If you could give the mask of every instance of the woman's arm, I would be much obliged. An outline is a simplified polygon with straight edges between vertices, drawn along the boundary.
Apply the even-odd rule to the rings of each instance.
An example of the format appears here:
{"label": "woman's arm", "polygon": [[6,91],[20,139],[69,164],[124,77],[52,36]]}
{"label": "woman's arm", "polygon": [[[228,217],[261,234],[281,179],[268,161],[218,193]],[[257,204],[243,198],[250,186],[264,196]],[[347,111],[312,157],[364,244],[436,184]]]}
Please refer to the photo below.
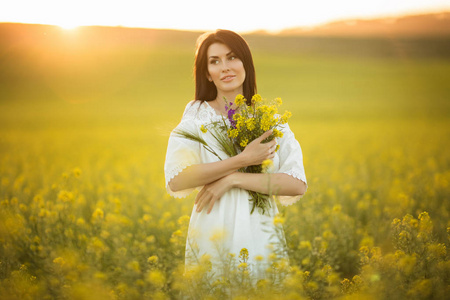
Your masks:
{"label": "woman's arm", "polygon": [[228,159],[216,162],[210,163],[198,164],[190,166],[174,177],[168,184],[171,190],[175,192],[186,189],[206,185],[232,173],[245,166],[245,158],[238,155]]}
{"label": "woman's arm", "polygon": [[190,188],[206,185],[237,171],[240,168],[248,166],[261,164],[264,160],[273,158],[276,145],[276,140],[266,143],[260,143],[273,132],[269,130],[253,141],[239,154],[225,160],[211,163],[199,164],[190,166],[174,177],[168,184],[170,188],[174,192]]}
{"label": "woman's arm", "polygon": [[258,174],[254,173],[246,173],[236,172],[230,175],[233,188],[234,187],[266,194],[289,196],[303,195],[306,191],[306,184],[302,181],[284,173],[265,174],[265,173]]}
{"label": "woman's arm", "polygon": [[267,174],[267,173],[258,174],[252,173],[248,173],[234,172],[227,176],[223,177],[218,180],[204,186],[197,196],[195,202],[197,205],[196,211],[200,212],[203,208],[207,207],[207,214],[211,211],[215,202],[219,200],[223,195],[226,192],[232,188],[239,188],[262,193],[267,194],[289,196],[303,195],[306,191],[306,184],[302,181],[284,173]]}

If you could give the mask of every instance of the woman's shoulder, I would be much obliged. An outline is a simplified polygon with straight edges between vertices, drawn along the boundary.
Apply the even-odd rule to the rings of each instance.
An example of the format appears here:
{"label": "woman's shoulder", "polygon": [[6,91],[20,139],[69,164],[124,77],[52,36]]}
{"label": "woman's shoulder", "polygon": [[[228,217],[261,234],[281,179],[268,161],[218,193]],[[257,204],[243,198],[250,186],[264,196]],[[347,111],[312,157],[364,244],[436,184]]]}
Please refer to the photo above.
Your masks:
{"label": "woman's shoulder", "polygon": [[185,107],[185,109],[183,113],[183,119],[188,118],[194,118],[196,114],[199,110],[202,103],[202,101],[198,100],[191,100]]}
{"label": "woman's shoulder", "polygon": [[208,104],[201,100],[191,100],[186,106],[183,114],[182,121],[189,120],[194,120],[202,122],[207,122],[213,120],[216,115],[214,111]]}

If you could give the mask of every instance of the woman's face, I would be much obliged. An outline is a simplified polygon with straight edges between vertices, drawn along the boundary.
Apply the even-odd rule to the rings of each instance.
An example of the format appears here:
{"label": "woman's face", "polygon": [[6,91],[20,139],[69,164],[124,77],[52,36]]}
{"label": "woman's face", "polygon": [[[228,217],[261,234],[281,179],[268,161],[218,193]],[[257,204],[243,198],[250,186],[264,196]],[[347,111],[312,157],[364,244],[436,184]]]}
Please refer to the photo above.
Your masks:
{"label": "woman's face", "polygon": [[243,94],[243,84],[246,75],[243,63],[232,51],[227,45],[220,43],[214,43],[209,46],[207,53],[208,58],[207,62],[208,66],[207,68],[208,72],[207,76],[209,80],[213,82],[217,88],[218,96],[222,95],[222,96],[233,93],[234,94]]}

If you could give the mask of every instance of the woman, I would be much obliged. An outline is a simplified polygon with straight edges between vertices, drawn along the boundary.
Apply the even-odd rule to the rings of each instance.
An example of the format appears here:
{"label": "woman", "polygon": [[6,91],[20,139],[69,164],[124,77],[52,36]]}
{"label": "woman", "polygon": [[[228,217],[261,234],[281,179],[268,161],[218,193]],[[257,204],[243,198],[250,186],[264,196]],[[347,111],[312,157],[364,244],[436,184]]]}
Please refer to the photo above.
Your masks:
{"label": "woman", "polygon": [[[252,207],[247,190],[268,194],[272,192],[278,195],[281,203],[287,205],[294,203],[305,193],[307,188],[300,146],[286,123],[280,130],[285,134],[282,138],[266,143],[260,143],[272,133],[268,131],[252,142],[238,155],[221,160],[203,148],[199,143],[182,137],[172,132],[168,146],[165,165],[166,187],[169,193],[176,197],[185,197],[196,188],[200,190],[196,198],[190,221],[186,250],[186,265],[195,264],[203,254],[211,255],[213,265],[229,253],[238,256],[241,249],[246,248],[249,254],[248,263],[251,267],[255,257],[266,257],[274,250],[269,245],[277,243],[273,234],[274,227],[273,223],[274,217],[278,212],[275,202],[271,199],[271,208],[264,215],[257,209],[251,214]],[[230,102],[240,93],[249,101],[256,92],[255,72],[251,53],[247,44],[241,36],[229,30],[217,30],[216,32],[204,34],[198,39],[195,60],[195,100],[188,103],[180,123],[176,128],[201,134],[200,127],[221,120],[226,111],[224,99]],[[254,174],[238,172],[241,167],[260,164],[267,159],[273,160],[274,172],[267,181],[267,174]],[[206,141],[222,158],[227,157],[215,143],[214,139],[208,131],[202,135]],[[277,142],[281,147],[275,152]]]}

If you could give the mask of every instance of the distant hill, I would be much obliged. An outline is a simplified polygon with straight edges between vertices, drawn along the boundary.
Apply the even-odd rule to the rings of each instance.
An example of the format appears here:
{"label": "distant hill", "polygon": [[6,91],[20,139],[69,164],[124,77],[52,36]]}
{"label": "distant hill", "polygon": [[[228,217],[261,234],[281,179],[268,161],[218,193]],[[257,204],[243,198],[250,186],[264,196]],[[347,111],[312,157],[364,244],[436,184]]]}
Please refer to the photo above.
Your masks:
{"label": "distant hill", "polygon": [[322,25],[314,27],[301,27],[286,29],[279,33],[282,35],[322,36],[387,36],[422,37],[431,36],[435,37],[440,36],[450,36],[450,12],[444,12],[440,13],[427,14],[404,16],[396,18],[362,19],[352,19],[332,22]]}

